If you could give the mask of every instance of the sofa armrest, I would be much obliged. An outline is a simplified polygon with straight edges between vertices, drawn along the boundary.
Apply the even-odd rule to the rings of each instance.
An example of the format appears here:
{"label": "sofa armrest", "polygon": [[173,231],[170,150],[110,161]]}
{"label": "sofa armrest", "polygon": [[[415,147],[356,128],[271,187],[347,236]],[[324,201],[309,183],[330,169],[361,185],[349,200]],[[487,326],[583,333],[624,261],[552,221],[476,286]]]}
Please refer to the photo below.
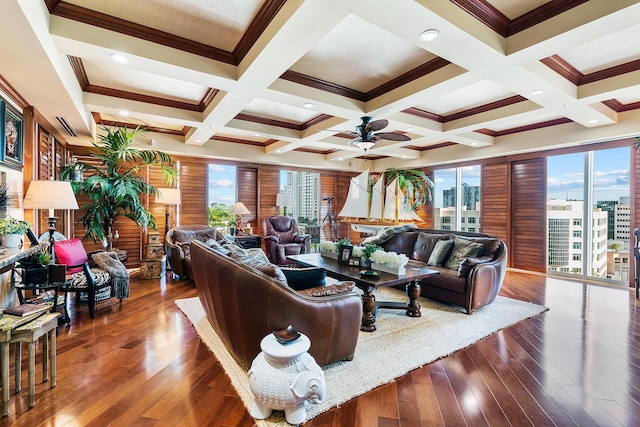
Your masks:
{"label": "sofa armrest", "polygon": [[272,242],[276,244],[280,243],[279,242],[279,238],[277,236],[271,235],[267,235],[263,237],[266,243],[267,241]]}
{"label": "sofa armrest", "polygon": [[503,244],[496,258],[491,261],[477,264],[471,269],[467,278],[467,286],[469,286],[467,308],[467,314],[471,314],[477,308],[485,306],[494,301],[499,292],[503,282],[506,271],[507,259],[506,248]]}
{"label": "sofa armrest", "polygon": [[296,243],[305,243],[306,241],[310,241],[311,237],[311,235],[309,234],[297,234],[296,236],[295,234],[293,241]]}

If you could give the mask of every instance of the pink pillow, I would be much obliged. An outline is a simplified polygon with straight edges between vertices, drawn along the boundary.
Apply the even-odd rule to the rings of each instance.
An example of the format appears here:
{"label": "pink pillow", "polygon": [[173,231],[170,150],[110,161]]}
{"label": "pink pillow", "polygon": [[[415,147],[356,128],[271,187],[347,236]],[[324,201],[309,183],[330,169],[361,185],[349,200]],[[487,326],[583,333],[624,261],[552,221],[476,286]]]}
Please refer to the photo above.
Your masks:
{"label": "pink pillow", "polygon": [[[54,251],[57,261],[57,263],[72,266],[80,265],[88,261],[88,257],[86,251],[83,246],[81,240],[76,238],[68,240],[58,241],[54,242]],[[82,266],[78,267],[72,268],[67,268],[67,274],[72,274],[83,270]]]}

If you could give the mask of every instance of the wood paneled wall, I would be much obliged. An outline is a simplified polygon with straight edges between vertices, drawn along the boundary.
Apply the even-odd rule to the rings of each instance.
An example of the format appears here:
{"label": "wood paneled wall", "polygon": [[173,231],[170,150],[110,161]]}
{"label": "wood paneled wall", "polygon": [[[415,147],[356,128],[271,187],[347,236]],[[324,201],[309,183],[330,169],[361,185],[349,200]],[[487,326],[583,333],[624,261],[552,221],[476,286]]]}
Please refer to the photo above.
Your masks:
{"label": "wood paneled wall", "polygon": [[510,224],[510,181],[509,166],[506,162],[499,164],[489,164],[483,165],[481,175],[481,232],[498,237],[508,243]]}
{"label": "wood paneled wall", "polygon": [[[237,177],[238,181],[237,190],[237,200],[245,205],[250,212],[250,214],[243,215],[242,218],[244,224],[250,223],[254,229],[255,234],[259,232],[260,227],[256,227],[256,221],[258,217],[258,172],[257,168],[240,166],[237,169]],[[273,199],[273,204],[275,204],[275,195]]]}
{"label": "wood paneled wall", "polygon": [[181,204],[179,207],[179,224],[208,224],[208,208],[207,163],[193,159],[181,157],[175,159],[179,160],[179,177],[181,193]]}
{"label": "wood paneled wall", "polygon": [[511,195],[512,202],[511,211],[511,234],[507,244],[510,249],[510,267],[540,272],[546,272],[546,234],[547,230],[546,221],[546,163],[544,158],[532,159],[511,162],[511,177],[512,182]]}
{"label": "wood paneled wall", "polygon": [[258,180],[257,184],[258,190],[258,220],[254,228],[254,233],[262,235],[263,234],[262,223],[266,218],[278,215],[279,209],[276,205],[276,199],[279,188],[279,169],[272,167],[261,166],[258,170]]}

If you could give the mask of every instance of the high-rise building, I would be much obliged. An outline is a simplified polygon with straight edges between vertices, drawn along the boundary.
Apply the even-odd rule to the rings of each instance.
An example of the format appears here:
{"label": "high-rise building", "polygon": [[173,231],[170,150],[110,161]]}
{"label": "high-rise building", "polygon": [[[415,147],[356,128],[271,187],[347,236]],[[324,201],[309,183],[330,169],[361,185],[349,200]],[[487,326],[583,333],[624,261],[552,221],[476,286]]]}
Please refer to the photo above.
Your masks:
{"label": "high-rise building", "polygon": [[[461,206],[470,211],[477,209],[477,204],[480,200],[480,186],[471,186],[466,183],[461,183],[462,201]],[[443,208],[456,207],[456,187],[452,187],[449,189],[443,189]]]}
{"label": "high-rise building", "polygon": [[586,243],[592,247],[584,247],[584,233],[587,228],[583,226],[583,201],[551,199],[547,201],[548,235],[548,270],[561,272],[583,274],[583,261],[585,253],[591,254],[591,271],[584,273],[596,277],[606,277],[607,271],[607,212],[595,207],[592,214],[592,222],[591,226],[592,234],[591,241]]}

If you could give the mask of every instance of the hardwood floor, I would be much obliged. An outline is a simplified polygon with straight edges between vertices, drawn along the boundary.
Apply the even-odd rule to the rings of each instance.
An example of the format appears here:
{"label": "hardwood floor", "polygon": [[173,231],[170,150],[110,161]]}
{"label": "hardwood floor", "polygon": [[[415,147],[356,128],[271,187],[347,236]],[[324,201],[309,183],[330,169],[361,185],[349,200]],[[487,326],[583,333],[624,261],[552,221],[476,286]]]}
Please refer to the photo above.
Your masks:
{"label": "hardwood floor", "polygon": [[[508,271],[501,295],[547,305],[551,311],[498,332],[468,348],[419,369],[311,420],[305,426],[526,426],[640,426],[640,363],[637,313],[639,305],[631,291]],[[92,321],[84,307],[74,308],[71,326],[60,328],[58,338],[57,388],[49,389],[47,383],[36,382],[36,407],[28,411],[25,372],[22,392],[11,397],[8,417],[0,419],[0,426],[107,426],[178,426],[252,426],[253,422],[221,367],[174,303],[176,299],[196,296],[196,289],[190,281],[156,280],[132,280],[130,298],[118,306],[102,308]],[[41,381],[41,349],[38,345],[37,381]],[[12,348],[11,369],[14,373]]]}

